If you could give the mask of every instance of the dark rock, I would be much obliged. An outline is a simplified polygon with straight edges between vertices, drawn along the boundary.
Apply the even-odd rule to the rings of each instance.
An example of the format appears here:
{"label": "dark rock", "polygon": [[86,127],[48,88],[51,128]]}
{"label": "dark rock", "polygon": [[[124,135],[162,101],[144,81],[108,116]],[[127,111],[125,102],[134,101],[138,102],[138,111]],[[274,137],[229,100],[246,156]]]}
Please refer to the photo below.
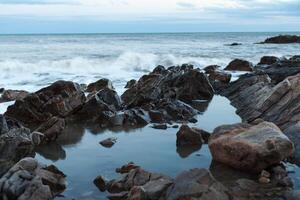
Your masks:
{"label": "dark rock", "polygon": [[110,148],[116,143],[117,139],[118,138],[110,138],[106,139],[100,142],[99,143],[103,146],[107,148]]}
{"label": "dark rock", "polygon": [[128,173],[132,170],[140,167],[136,165],[132,162],[130,162],[127,164],[122,166],[121,168],[117,168],[116,171],[116,172],[121,174]]}
{"label": "dark rock", "polygon": [[162,111],[152,110],[149,111],[149,116],[150,118],[152,123],[158,123],[163,122],[165,121],[166,117]]}
{"label": "dark rock", "polygon": [[4,133],[8,132],[8,126],[5,118],[1,113],[0,115],[0,135],[4,134]]}
{"label": "dark rock", "polygon": [[166,124],[153,124],[152,128],[157,129],[161,129],[166,130],[168,128]]}
{"label": "dark rock", "polygon": [[248,61],[240,59],[236,59],[232,61],[228,64],[228,66],[223,70],[234,71],[253,71],[253,64]]}
{"label": "dark rock", "polygon": [[204,142],[201,134],[198,129],[193,129],[186,125],[182,125],[177,133],[177,140],[176,142],[177,146],[186,146],[186,145],[190,146],[197,145],[201,146],[203,143]]}
{"label": "dark rock", "polygon": [[264,169],[280,162],[288,157],[293,153],[294,149],[293,143],[287,138],[275,124],[268,122],[263,122],[257,125],[252,125],[243,123],[239,124],[221,126],[215,129],[209,140],[209,146],[213,159],[233,167],[240,170],[245,170],[250,172],[259,173]]}
{"label": "dark rock", "polygon": [[293,190],[291,191],[287,191],[284,196],[284,199],[287,200],[300,200],[300,190]]}
{"label": "dark rock", "polygon": [[264,56],[259,60],[261,61],[257,64],[262,65],[271,65],[281,60],[277,57],[273,56]]}
{"label": "dark rock", "polygon": [[134,79],[132,79],[126,83],[125,88],[129,89],[130,88],[131,88],[135,85],[137,81]]}
{"label": "dark rock", "polygon": [[263,42],[261,43],[268,43],[279,44],[296,43],[300,43],[300,36],[294,35],[281,35],[277,36],[268,38]]}
{"label": "dark rock", "polygon": [[0,102],[5,102],[19,100],[24,99],[29,93],[29,92],[22,90],[4,90],[0,98]]}
{"label": "dark rock", "polygon": [[31,158],[24,158],[16,164],[5,174],[4,174],[0,180],[0,193],[4,195],[4,199],[20,199],[29,200],[33,199],[46,200],[52,199],[66,188],[65,177],[56,167],[56,171],[52,171],[42,167],[35,159]]}
{"label": "dark rock", "polygon": [[107,89],[114,90],[114,88],[111,81],[108,79],[104,78],[102,79],[101,79],[95,82],[88,85],[86,91],[86,92],[91,93],[96,93],[101,90],[103,89]]}
{"label": "dark rock", "polygon": [[69,115],[82,105],[85,101],[85,95],[80,89],[79,85],[75,83],[66,81],[57,81],[51,85],[36,92],[28,95],[22,100],[17,100],[14,105],[8,107],[5,116],[11,119],[21,122],[24,126],[28,127],[32,130],[36,129],[40,125],[55,116],[63,118]]}
{"label": "dark rock", "polygon": [[242,45],[242,43],[238,43],[234,42],[236,43],[232,43],[227,46],[237,46]]}
{"label": "dark rock", "polygon": [[228,84],[230,82],[231,78],[232,77],[230,73],[227,73],[223,71],[218,70],[214,70],[216,71],[209,73],[209,80],[212,82],[220,82],[226,84]]}
{"label": "dark rock", "polygon": [[126,191],[122,192],[113,194],[110,194],[106,197],[110,200],[127,200],[128,198],[128,192]]}
{"label": "dark rock", "polygon": [[97,178],[96,176],[96,180],[95,178],[93,182],[94,182],[94,183],[101,192],[107,191],[106,190],[106,182],[107,182],[102,176],[98,176]]}
{"label": "dark rock", "polygon": [[203,69],[207,75],[208,74],[213,73],[215,71],[220,69],[221,67],[222,66],[214,65],[210,65],[208,66]]}

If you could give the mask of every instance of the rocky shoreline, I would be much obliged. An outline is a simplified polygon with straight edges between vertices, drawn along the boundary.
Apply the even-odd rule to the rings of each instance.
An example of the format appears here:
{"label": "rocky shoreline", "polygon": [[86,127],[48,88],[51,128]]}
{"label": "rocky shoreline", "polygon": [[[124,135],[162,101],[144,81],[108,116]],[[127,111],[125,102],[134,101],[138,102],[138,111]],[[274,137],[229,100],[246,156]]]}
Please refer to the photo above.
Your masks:
{"label": "rocky shoreline", "polygon": [[[214,160],[238,171],[243,171],[256,176],[256,180],[240,179],[230,186],[223,184],[215,179],[212,170],[204,169],[192,169],[181,173],[174,179],[164,175],[147,171],[131,162],[116,171],[123,174],[120,178],[108,181],[100,175],[94,182],[100,190],[109,192],[109,199],[147,200],[162,199],[272,199],[297,199],[297,191],[292,190],[293,183],[286,170],[285,163],[290,162],[300,165],[300,136],[298,136],[300,115],[300,91],[298,87],[300,80],[300,56],[296,55],[288,59],[265,55],[257,65],[245,60],[235,59],[222,70],[221,66],[212,65],[200,70],[189,64],[169,67],[158,66],[151,72],[143,76],[138,80],[130,80],[126,86],[127,90],[120,96],[116,92],[111,81],[104,78],[88,85],[80,84],[68,81],[58,81],[34,93],[24,91],[2,90],[2,101],[16,100],[0,118],[0,199],[52,199],[66,188],[66,176],[53,165],[45,166],[34,159],[35,148],[53,142],[63,135],[68,127],[75,124],[82,124],[86,127],[96,125],[102,128],[136,128],[152,124],[154,128],[164,130],[176,123],[182,124],[177,134],[177,141],[173,142],[177,147],[186,146],[198,148],[207,143]],[[211,134],[197,127],[190,127],[185,124],[197,122],[196,116],[205,110],[215,94],[227,97],[244,122],[237,124],[218,126]],[[110,148],[117,142],[116,138],[109,138],[99,142],[105,147]],[[237,81],[231,81],[233,71],[246,72]]]}

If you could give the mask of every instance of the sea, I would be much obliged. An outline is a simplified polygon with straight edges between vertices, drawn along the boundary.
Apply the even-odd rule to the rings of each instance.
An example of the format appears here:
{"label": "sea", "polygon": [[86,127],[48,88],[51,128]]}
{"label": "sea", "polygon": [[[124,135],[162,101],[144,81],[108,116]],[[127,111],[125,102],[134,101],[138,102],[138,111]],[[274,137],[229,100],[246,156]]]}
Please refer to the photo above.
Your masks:
{"label": "sea", "polygon": [[[0,35],[0,88],[24,90],[34,92],[58,80],[68,80],[83,84],[88,84],[102,78],[110,79],[119,95],[123,93],[126,82],[132,79],[138,79],[158,65],[162,65],[167,67],[187,63],[192,64],[197,68],[203,68],[209,65],[219,65],[224,68],[232,60],[236,58],[245,59],[257,64],[262,56],[269,55],[280,57],[289,57],[300,53],[300,44],[277,45],[273,44],[257,44],[269,37],[281,34],[300,34],[300,33],[253,32],[243,33],[238,33],[161,33],[95,34],[54,34]],[[236,179],[242,177],[257,178],[226,167],[212,161],[207,145],[194,149],[176,149],[176,136],[177,128],[170,128],[166,130],[155,130],[149,125],[145,127],[130,130],[114,129],[97,129],[82,127],[74,125],[62,136],[55,142],[36,149],[36,159],[45,164],[54,164],[67,175],[67,190],[56,199],[106,199],[107,192],[101,193],[92,182],[99,174],[108,179],[119,177],[114,169],[132,161],[147,170],[164,174],[174,177],[182,171],[194,168],[205,168],[210,169],[213,175],[225,185],[233,183]],[[215,96],[204,111],[197,116],[198,122],[190,125],[212,132],[219,125],[241,122],[241,118],[235,113],[235,109],[225,97]],[[296,188],[300,188],[300,170],[296,165],[288,164]],[[107,149],[101,146],[98,142],[109,137],[117,137],[117,143],[111,148]],[[4,113],[7,107],[15,102],[0,103],[0,113]],[[242,43],[237,46],[230,46],[231,43]],[[237,79],[239,74],[235,74],[233,79]]]}

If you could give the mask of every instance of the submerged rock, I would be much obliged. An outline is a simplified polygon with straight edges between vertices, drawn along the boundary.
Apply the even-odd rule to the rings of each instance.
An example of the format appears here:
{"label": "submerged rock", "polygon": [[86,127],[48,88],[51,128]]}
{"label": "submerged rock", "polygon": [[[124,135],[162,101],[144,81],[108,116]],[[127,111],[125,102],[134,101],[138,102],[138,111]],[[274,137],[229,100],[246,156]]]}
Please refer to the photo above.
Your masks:
{"label": "submerged rock", "polygon": [[100,142],[99,143],[103,146],[107,148],[111,148],[117,141],[117,138],[108,138]]}
{"label": "submerged rock", "polygon": [[132,170],[140,167],[136,165],[132,162],[127,163],[129,164],[124,165],[121,167],[116,169],[116,172],[121,174],[128,173]]}
{"label": "submerged rock", "polygon": [[107,181],[102,176],[98,176],[97,178],[96,176],[96,180],[95,178],[93,182],[94,182],[94,183],[101,192],[107,191],[106,190],[106,183]]}
{"label": "submerged rock", "polygon": [[63,191],[66,187],[65,179],[65,175],[61,172],[54,166],[44,167],[40,164],[35,159],[31,158],[24,158],[17,163],[5,174],[4,174],[0,180],[0,193],[4,199],[12,199],[33,200],[31,199],[45,200],[54,199],[55,196]]}
{"label": "submerged rock", "polygon": [[263,122],[256,125],[252,125],[243,123],[241,124],[227,125],[221,126],[215,129],[209,141],[209,146],[213,159],[233,167],[240,170],[245,170],[251,172],[258,173],[270,166],[276,164],[290,156],[293,153],[294,149],[293,143],[287,138],[275,124],[268,122]]}
{"label": "submerged rock", "polygon": [[224,70],[233,71],[253,71],[253,64],[248,61],[240,59],[236,59],[232,61],[231,61]]}
{"label": "submerged rock", "polygon": [[281,35],[277,36],[268,38],[263,42],[261,43],[268,43],[279,44],[296,43],[300,43],[300,36],[294,35]]}

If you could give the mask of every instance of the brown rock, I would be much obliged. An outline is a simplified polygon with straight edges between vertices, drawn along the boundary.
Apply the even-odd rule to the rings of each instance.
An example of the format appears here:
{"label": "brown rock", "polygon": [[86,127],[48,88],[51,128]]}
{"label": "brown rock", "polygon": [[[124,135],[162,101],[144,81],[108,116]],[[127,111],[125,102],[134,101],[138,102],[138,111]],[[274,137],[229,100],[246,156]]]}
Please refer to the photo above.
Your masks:
{"label": "brown rock", "polygon": [[121,174],[128,173],[132,170],[140,167],[136,165],[132,162],[130,162],[127,164],[122,166],[121,168],[117,168],[116,171],[116,172]]}
{"label": "brown rock", "polygon": [[300,43],[300,36],[294,35],[278,35],[280,36],[271,37],[266,39],[263,43],[268,43],[279,44],[296,43]]}
{"label": "brown rock", "polygon": [[253,71],[253,64],[248,61],[240,59],[236,59],[232,61],[231,61],[225,69],[225,70],[232,71]]}
{"label": "brown rock", "polygon": [[106,190],[106,182],[105,178],[101,177],[103,176],[98,176],[97,178],[96,176],[96,180],[95,178],[93,182],[94,182],[94,183],[101,192],[107,191]]}
{"label": "brown rock", "polygon": [[2,95],[0,99],[0,102],[3,102],[12,101],[24,99],[29,93],[29,92],[22,90],[4,90]]}
{"label": "brown rock", "polygon": [[99,143],[103,146],[107,148],[110,148],[116,143],[117,139],[118,138],[110,138],[106,139],[100,142]]}
{"label": "brown rock", "polygon": [[106,89],[107,88],[111,90],[114,90],[114,88],[111,81],[108,79],[105,78],[101,79],[95,82],[88,85],[86,91],[86,92],[91,93],[95,93],[103,89]]}
{"label": "brown rock", "polygon": [[259,60],[261,61],[257,64],[262,65],[271,65],[279,61],[280,59],[278,57],[272,56],[264,56]]}
{"label": "brown rock", "polygon": [[186,145],[190,146],[195,145],[200,145],[200,147],[203,143],[204,142],[201,134],[199,131],[199,129],[193,129],[189,127],[186,125],[182,125],[177,133],[177,140],[176,142],[177,146],[186,146]]}

